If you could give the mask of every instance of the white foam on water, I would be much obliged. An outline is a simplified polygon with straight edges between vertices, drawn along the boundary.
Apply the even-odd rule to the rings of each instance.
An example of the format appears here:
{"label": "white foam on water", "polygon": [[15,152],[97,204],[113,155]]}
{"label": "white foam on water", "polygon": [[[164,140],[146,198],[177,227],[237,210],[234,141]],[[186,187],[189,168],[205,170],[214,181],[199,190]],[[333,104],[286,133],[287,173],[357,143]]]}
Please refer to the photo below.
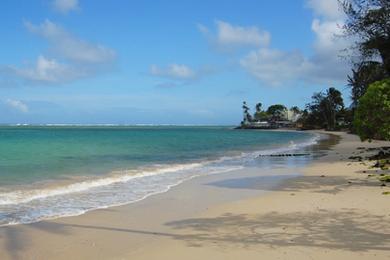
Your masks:
{"label": "white foam on water", "polygon": [[103,178],[71,184],[65,186],[48,189],[27,190],[21,190],[10,192],[4,193],[0,193],[0,205],[8,205],[13,204],[26,203],[38,199],[43,199],[47,197],[62,195],[73,193],[86,191],[92,188],[109,185],[120,182],[127,182],[131,180],[131,179],[160,174],[177,171],[189,170],[201,166],[201,163],[191,163],[193,164],[188,164],[169,166],[163,168],[157,169],[150,171],[142,171],[136,172],[132,170],[126,171],[122,171],[120,175],[114,175],[113,177],[109,177]]}
{"label": "white foam on water", "polygon": [[167,165],[155,165],[147,169],[143,169],[115,172],[106,177],[50,188],[18,190],[0,193],[0,226],[12,225],[24,223],[31,223],[43,220],[69,216],[81,215],[88,211],[136,202],[144,199],[150,196],[168,191],[172,187],[192,178],[206,175],[222,173],[240,169],[260,155],[267,155],[296,150],[316,143],[320,139],[318,134],[306,142],[298,143],[290,142],[288,146],[260,151],[243,153],[235,156],[225,156],[218,159],[194,163]]}

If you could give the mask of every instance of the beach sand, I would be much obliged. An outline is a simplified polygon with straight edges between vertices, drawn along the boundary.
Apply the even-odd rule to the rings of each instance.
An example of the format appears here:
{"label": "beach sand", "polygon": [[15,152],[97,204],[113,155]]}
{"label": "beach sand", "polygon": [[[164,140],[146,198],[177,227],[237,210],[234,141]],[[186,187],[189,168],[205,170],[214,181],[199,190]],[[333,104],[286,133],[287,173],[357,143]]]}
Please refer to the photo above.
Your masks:
{"label": "beach sand", "polygon": [[327,155],[316,160],[302,168],[259,169],[255,167],[229,173],[196,178],[173,188],[169,191],[132,204],[93,211],[80,216],[63,218],[26,225],[19,225],[0,228],[0,259],[390,259],[390,195],[382,195],[383,191],[390,191],[390,184],[383,188],[375,175],[368,178],[368,174],[379,174],[381,170],[368,168],[374,162],[350,160],[350,156],[363,155],[358,147],[369,147],[390,146],[390,142],[361,143],[356,136],[343,133],[334,133],[341,137],[340,142],[331,148]]}

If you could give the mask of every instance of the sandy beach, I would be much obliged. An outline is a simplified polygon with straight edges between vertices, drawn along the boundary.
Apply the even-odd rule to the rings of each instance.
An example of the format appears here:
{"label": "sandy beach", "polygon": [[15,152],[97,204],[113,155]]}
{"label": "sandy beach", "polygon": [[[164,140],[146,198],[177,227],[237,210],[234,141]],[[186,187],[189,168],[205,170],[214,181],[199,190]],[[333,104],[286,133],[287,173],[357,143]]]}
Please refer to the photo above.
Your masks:
{"label": "sandy beach", "polygon": [[390,259],[390,196],[382,193],[390,190],[390,185],[383,187],[378,179],[379,174],[386,172],[370,166],[375,162],[352,160],[350,156],[363,156],[372,152],[360,148],[390,146],[390,142],[377,141],[361,143],[357,136],[344,133],[333,133],[340,137],[338,144],[331,146],[326,156],[321,157],[303,167],[252,168],[221,174],[195,178],[173,188],[165,193],[156,195],[132,204],[93,211],[80,216],[63,218],[31,224],[0,227],[0,259],[260,259]]}

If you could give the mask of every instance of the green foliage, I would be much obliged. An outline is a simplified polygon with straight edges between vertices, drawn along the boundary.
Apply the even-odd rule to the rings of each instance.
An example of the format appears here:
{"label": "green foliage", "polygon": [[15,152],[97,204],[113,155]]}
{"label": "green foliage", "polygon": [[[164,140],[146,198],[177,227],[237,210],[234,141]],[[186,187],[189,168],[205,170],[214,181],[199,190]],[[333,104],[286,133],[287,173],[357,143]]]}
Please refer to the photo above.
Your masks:
{"label": "green foliage", "polygon": [[244,125],[252,121],[253,120],[251,115],[249,111],[250,110],[248,106],[247,105],[246,101],[243,101],[242,110],[243,108],[243,122],[242,120],[241,125]]}
{"label": "green foliage", "polygon": [[353,107],[355,107],[358,105],[358,101],[365,93],[369,85],[377,81],[381,80],[385,78],[386,72],[385,72],[382,64],[378,62],[374,61],[364,62],[364,61],[359,64],[352,70],[352,76],[348,76],[348,83],[351,88]]}
{"label": "green foliage", "polygon": [[359,104],[356,111],[354,121],[354,125],[360,138],[363,140],[379,139],[390,140],[390,79],[386,79],[374,83],[370,85],[367,91],[359,100]]}
{"label": "green foliage", "polygon": [[268,116],[267,112],[263,111],[259,111],[261,112],[256,112],[254,115],[255,120],[260,121],[267,121],[269,118],[269,114]]}
{"label": "green foliage", "polygon": [[378,179],[383,182],[390,182],[390,175],[385,175],[381,177]]}
{"label": "green foliage", "polygon": [[323,111],[325,119],[327,123],[327,129],[330,130],[335,130],[336,128],[336,123],[337,115],[344,109],[344,105],[342,96],[341,92],[336,89],[332,87],[327,90],[325,98],[322,105],[324,111]]}
{"label": "green foliage", "polygon": [[267,114],[269,115],[272,120],[283,120],[284,118],[285,113],[287,110],[287,109],[284,105],[280,104],[277,104],[269,106],[267,110]]}
{"label": "green foliage", "polygon": [[312,96],[312,102],[306,105],[306,109],[303,113],[301,120],[300,120],[303,125],[303,128],[308,129],[325,128],[328,130],[335,130],[337,125],[337,120],[342,114],[344,110],[344,105],[342,96],[340,91],[334,88],[329,88],[326,92],[322,92],[316,93]]}
{"label": "green foliage", "polygon": [[268,116],[267,112],[262,110],[262,103],[257,103],[255,107],[255,112],[253,116],[253,118],[257,121],[267,121],[269,118],[269,114]]}
{"label": "green foliage", "polygon": [[[387,123],[381,121],[388,118],[382,112],[386,110],[386,106],[380,108],[383,104],[384,100],[383,91],[378,89],[372,91],[367,97],[363,98],[368,90],[370,85],[378,81],[383,80],[390,76],[390,0],[338,0],[342,5],[346,18],[344,30],[346,36],[351,36],[355,42],[355,48],[361,56],[357,56],[355,51],[351,55],[351,59],[355,67],[352,71],[352,75],[348,76],[349,85],[351,86],[352,110],[353,124],[350,125],[350,130],[355,133],[358,133],[362,140],[381,139],[388,139],[389,131]],[[361,105],[359,104],[362,99],[365,103]],[[375,103],[377,99],[381,104]],[[356,57],[361,57],[357,61]]]}

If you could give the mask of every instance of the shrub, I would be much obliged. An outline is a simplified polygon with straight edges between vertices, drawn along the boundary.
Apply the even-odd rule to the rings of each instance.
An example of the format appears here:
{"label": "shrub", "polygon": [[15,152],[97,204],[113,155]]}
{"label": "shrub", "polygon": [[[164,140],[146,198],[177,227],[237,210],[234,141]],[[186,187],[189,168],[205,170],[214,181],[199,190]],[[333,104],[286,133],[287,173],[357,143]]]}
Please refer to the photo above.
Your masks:
{"label": "shrub", "polygon": [[390,140],[390,78],[384,80],[375,82],[368,87],[367,91],[359,100],[359,104],[357,108],[354,120],[354,125],[358,134],[362,140],[381,139],[386,140]]}

